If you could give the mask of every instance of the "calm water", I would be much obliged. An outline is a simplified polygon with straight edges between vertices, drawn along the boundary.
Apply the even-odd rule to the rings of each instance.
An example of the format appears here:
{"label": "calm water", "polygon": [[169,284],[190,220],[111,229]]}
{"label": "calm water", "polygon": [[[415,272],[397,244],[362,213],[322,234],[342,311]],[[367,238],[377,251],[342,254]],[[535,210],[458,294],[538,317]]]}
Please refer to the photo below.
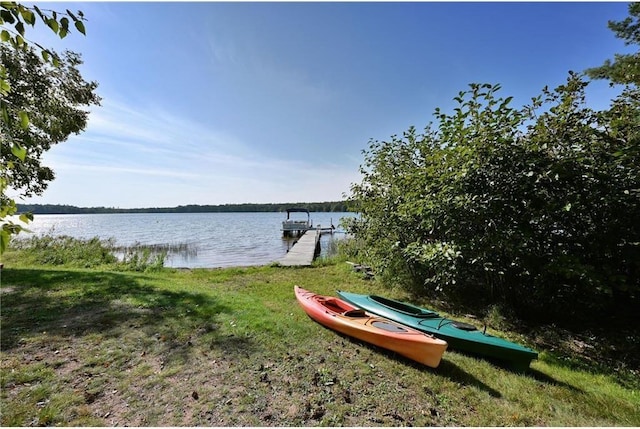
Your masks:
{"label": "calm water", "polygon": [[[281,258],[293,244],[293,240],[282,237],[281,224],[286,217],[286,213],[172,213],[170,214],[90,214],[68,215],[35,215],[35,220],[26,227],[35,234],[65,235],[86,239],[96,237],[103,239],[113,238],[117,245],[128,246],[136,244],[155,245],[186,245],[187,250],[177,253],[170,252],[165,262],[165,266],[195,268],[261,265],[268,264]],[[352,213],[310,213],[314,226],[336,226],[336,231],[341,231],[339,224],[341,218],[357,216]],[[321,252],[325,253],[332,240],[343,238],[345,233],[323,234],[321,241]],[[291,217],[297,219],[306,219],[306,213],[292,213]]]}

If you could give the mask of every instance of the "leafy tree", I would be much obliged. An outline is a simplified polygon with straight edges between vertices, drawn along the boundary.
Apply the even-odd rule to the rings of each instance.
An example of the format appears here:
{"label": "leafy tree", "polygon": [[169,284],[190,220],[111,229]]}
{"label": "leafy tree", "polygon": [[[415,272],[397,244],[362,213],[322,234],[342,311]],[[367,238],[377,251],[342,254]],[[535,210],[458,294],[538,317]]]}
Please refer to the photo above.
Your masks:
{"label": "leafy tree", "polygon": [[430,123],[422,135],[412,127],[400,138],[394,135],[389,142],[370,141],[370,149],[365,152],[365,164],[361,169],[364,182],[352,186],[352,196],[358,203],[361,219],[350,226],[358,238],[365,241],[370,263],[376,266],[387,280],[403,279],[427,292],[436,293],[459,283],[458,275],[459,263],[463,257],[458,236],[470,238],[470,234],[478,235],[474,230],[484,231],[487,226],[471,224],[480,214],[468,207],[472,202],[480,205],[486,202],[478,196],[472,196],[466,188],[466,176],[496,150],[496,144],[511,142],[517,135],[516,127],[522,122],[522,113],[508,106],[511,99],[496,99],[495,94],[499,86],[473,84],[469,92],[460,92],[456,100],[460,104],[452,117],[437,110],[435,115],[440,124],[435,130]]}
{"label": "leafy tree", "polygon": [[[70,32],[70,22],[73,21],[76,30],[85,35],[84,18],[82,12],[75,14],[68,10],[64,13],[42,10],[36,6],[30,7],[14,2],[1,2],[0,7],[0,43],[2,59],[0,66],[0,127],[2,169],[0,177],[0,253],[4,252],[11,236],[20,232],[23,228],[7,219],[18,211],[15,200],[7,195],[7,189],[23,190],[24,195],[40,194],[46,187],[46,183],[54,178],[52,171],[40,164],[39,157],[54,144],[65,140],[71,132],[78,133],[86,125],[86,114],[76,107],[80,105],[98,104],[99,100],[92,92],[96,83],[87,84],[80,77],[76,67],[81,64],[78,53],[65,52],[63,60],[57,53],[25,38],[25,25],[34,26],[38,18],[62,39]],[[24,223],[32,219],[31,214],[24,214],[19,217]],[[41,56],[44,63],[40,62],[36,52]]]}
{"label": "leafy tree", "polygon": [[[640,51],[630,54],[615,54],[613,61],[607,59],[603,65],[598,67],[588,69],[586,72],[592,79],[606,79],[610,80],[611,84],[629,84],[640,85]],[[621,21],[609,21],[608,26],[615,33],[616,37],[624,40],[626,45],[635,45],[640,46],[640,3],[629,3],[629,14],[630,16]]]}
{"label": "leafy tree", "polygon": [[[17,121],[3,123],[3,133],[12,136],[13,141],[17,141],[26,152],[26,156],[18,168],[10,169],[5,174],[14,189],[19,190],[22,196],[40,195],[54,177],[53,171],[41,163],[42,154],[47,151],[55,144],[65,141],[71,133],[78,134],[87,126],[88,112],[81,107],[99,104],[99,98],[94,92],[98,83],[84,81],[78,69],[81,63],[80,55],[69,51],[64,52],[59,58],[58,66],[43,62],[33,50],[17,50],[4,46],[0,46],[0,58],[5,68],[7,79],[12,89],[4,99],[9,116],[18,116],[19,112],[27,112],[30,124],[26,129]],[[3,150],[2,163],[17,162],[17,157],[9,150]]]}
{"label": "leafy tree", "polygon": [[553,90],[545,89],[530,105],[519,109],[511,107],[511,97],[498,97],[499,86],[473,84],[455,99],[459,105],[450,116],[436,110],[437,128],[430,124],[421,135],[412,127],[400,138],[394,135],[389,142],[372,141],[365,155],[362,183],[352,185],[352,196],[358,203],[361,217],[350,226],[365,250],[362,258],[378,269],[383,280],[407,285],[422,293],[465,302],[470,305],[503,304],[530,318],[550,314],[558,318],[576,318],[594,310],[607,312],[636,301],[640,290],[640,158],[638,149],[640,103],[626,93],[617,98],[609,111],[597,112],[586,107],[585,82],[579,74],[571,73],[566,83]]}

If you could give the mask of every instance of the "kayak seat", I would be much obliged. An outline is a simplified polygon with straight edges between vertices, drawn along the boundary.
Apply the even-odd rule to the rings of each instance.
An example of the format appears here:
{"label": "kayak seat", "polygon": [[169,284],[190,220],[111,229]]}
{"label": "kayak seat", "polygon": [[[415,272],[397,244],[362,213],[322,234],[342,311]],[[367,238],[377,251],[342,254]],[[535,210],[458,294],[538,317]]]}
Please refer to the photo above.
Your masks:
{"label": "kayak seat", "polygon": [[367,315],[365,311],[361,309],[353,309],[355,310],[344,311],[346,312],[342,313],[344,316],[351,317],[367,317]]}
{"label": "kayak seat", "polygon": [[337,313],[342,314],[345,310],[345,308],[338,303],[335,299],[331,298],[330,298],[320,302],[324,307],[325,307],[331,311]]}

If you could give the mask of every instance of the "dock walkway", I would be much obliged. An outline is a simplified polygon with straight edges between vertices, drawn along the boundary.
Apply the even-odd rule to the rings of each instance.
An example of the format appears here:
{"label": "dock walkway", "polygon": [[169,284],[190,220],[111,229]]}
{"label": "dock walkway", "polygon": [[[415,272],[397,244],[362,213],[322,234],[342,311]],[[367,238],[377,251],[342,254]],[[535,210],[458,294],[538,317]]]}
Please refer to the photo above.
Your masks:
{"label": "dock walkway", "polygon": [[319,241],[321,232],[319,229],[309,229],[303,234],[283,258],[278,261],[282,266],[310,266],[314,258]]}

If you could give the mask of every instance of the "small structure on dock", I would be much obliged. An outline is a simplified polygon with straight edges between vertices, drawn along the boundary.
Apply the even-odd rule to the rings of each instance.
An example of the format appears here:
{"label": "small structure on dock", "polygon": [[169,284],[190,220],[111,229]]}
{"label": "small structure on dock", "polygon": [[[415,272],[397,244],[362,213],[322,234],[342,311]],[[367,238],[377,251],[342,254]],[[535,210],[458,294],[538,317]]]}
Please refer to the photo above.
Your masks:
{"label": "small structure on dock", "polygon": [[[302,208],[286,208],[287,215],[287,219],[282,222],[282,230],[284,236],[300,235],[313,227],[313,224],[311,219],[309,210]],[[291,219],[291,213],[306,213],[307,217],[306,219]]]}

